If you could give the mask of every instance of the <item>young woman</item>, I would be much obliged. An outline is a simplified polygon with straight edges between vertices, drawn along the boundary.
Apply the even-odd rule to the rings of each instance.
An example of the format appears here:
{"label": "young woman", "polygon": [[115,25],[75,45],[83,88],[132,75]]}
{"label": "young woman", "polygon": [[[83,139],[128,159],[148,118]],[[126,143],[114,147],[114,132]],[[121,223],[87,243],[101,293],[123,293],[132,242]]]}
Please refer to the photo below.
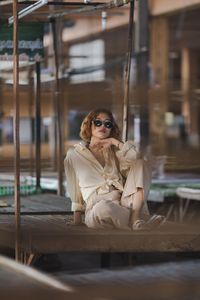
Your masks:
{"label": "young woman", "polygon": [[80,132],[81,142],[68,151],[64,162],[67,181],[67,187],[72,203],[72,211],[74,211],[74,220],[75,224],[81,224],[81,212],[85,210],[85,223],[88,227],[95,228],[116,228],[137,230],[146,229],[153,226],[161,224],[164,220],[163,216],[155,215],[150,219],[146,201],[151,180],[151,171],[147,162],[141,156],[135,143],[131,141],[123,143],[120,139],[120,131],[111,112],[105,109],[99,109],[91,112],[86,116],[82,123]]}

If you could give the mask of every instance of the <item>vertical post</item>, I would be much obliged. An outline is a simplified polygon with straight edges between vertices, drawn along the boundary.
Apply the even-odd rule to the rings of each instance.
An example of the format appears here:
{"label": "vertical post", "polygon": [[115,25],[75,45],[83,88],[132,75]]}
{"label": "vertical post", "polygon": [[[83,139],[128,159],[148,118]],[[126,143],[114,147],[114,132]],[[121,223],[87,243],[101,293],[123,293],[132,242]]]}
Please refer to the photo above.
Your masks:
{"label": "vertical post", "polygon": [[148,98],[149,76],[148,63],[149,59],[149,55],[148,48],[149,50],[148,27],[148,1],[144,0],[140,0],[138,3],[138,13],[136,25],[136,32],[135,51],[137,55],[137,85],[140,107],[140,127],[141,145],[141,149],[145,149],[149,143],[149,107]]}
{"label": "vertical post", "polygon": [[30,165],[29,163],[30,169],[30,175],[33,176],[33,147],[34,141],[33,119],[33,94],[34,96],[33,86],[34,82],[33,84],[32,71],[33,73],[32,65],[29,69],[28,73],[29,83],[29,87],[30,89],[29,94],[28,111],[29,116],[30,120],[30,144],[29,151]]}
{"label": "vertical post", "polygon": [[183,48],[181,52],[181,79],[181,88],[183,93],[182,110],[182,114],[186,122],[188,135],[188,141],[192,146],[197,147],[199,146],[199,138],[198,129],[199,125],[198,114],[199,114],[198,109],[198,105],[197,101],[194,96],[194,89],[197,85],[196,81],[198,64],[197,61],[196,52],[191,50],[187,48]]}
{"label": "vertical post", "polygon": [[18,45],[18,0],[13,0],[13,14],[14,18],[13,29],[13,93],[14,111],[13,122],[14,144],[14,163],[15,185],[14,193],[15,209],[15,230],[16,234],[15,245],[15,257],[17,261],[21,261],[20,232],[20,152],[19,129],[19,113],[20,109],[19,104],[19,92],[18,88],[19,78],[19,68]]}
{"label": "vertical post", "polygon": [[56,23],[54,18],[52,21],[53,45],[54,47],[55,69],[56,85],[55,97],[56,121],[57,146],[56,144],[57,154],[57,161],[58,181],[58,195],[62,195],[63,193],[63,149],[62,132],[62,128],[61,123],[62,119],[61,112],[60,93],[59,74],[58,51],[57,44],[57,40]]}
{"label": "vertical post", "polygon": [[36,73],[35,90],[35,138],[36,136],[35,145],[35,158],[36,178],[36,188],[39,189],[40,189],[41,168],[41,114],[40,95],[40,86],[41,88],[40,79],[40,62],[36,62],[35,69]]}
{"label": "vertical post", "polygon": [[184,48],[182,49],[181,58],[181,89],[183,93],[182,112],[182,113],[186,120],[186,124],[189,126],[191,122],[191,116],[190,105],[191,97],[190,93],[191,77],[190,79],[191,72],[191,68],[190,70],[191,64],[191,58],[190,51],[188,48]]}
{"label": "vertical post", "polygon": [[3,99],[1,91],[1,88],[2,82],[0,78],[0,155],[1,157],[1,153],[3,144],[3,127],[2,125],[4,113],[3,112],[3,107],[4,107],[3,103]]}
{"label": "vertical post", "polygon": [[126,141],[127,137],[128,129],[128,115],[129,95],[129,88],[130,76],[131,60],[132,54],[133,34],[134,12],[134,6],[135,0],[131,0],[130,3],[129,25],[128,42],[128,48],[126,65],[125,70],[125,76],[124,91],[123,110],[123,124],[122,137],[123,141]]}
{"label": "vertical post", "polygon": [[151,89],[149,96],[150,96],[149,100],[151,104],[150,109],[150,127],[152,144],[154,152],[158,155],[166,155],[166,135],[165,114],[168,108],[168,87],[169,65],[168,61],[169,45],[169,29],[168,20],[166,16],[159,16],[151,20],[150,48],[150,59],[154,76],[154,85]]}

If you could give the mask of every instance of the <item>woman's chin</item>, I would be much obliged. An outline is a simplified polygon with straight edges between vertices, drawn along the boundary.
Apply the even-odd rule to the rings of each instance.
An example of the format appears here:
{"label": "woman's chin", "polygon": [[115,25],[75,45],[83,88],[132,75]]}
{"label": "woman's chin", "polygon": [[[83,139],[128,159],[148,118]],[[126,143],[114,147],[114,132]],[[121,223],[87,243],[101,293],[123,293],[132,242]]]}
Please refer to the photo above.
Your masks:
{"label": "woman's chin", "polygon": [[103,133],[101,134],[99,134],[98,138],[101,139],[105,139],[109,137],[105,134]]}

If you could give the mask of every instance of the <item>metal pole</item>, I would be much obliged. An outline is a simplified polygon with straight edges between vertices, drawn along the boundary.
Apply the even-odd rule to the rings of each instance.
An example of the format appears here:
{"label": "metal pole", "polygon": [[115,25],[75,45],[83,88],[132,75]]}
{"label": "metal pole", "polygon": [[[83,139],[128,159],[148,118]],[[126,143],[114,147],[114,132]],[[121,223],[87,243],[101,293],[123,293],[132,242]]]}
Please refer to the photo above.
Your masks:
{"label": "metal pole", "polygon": [[35,154],[36,152],[35,158],[36,178],[36,188],[39,189],[40,189],[41,169],[41,114],[40,95],[40,89],[41,85],[40,74],[40,62],[36,62],[35,69],[36,69],[36,73],[35,92],[35,134],[36,138],[35,145]]}
{"label": "metal pole", "polygon": [[128,127],[128,115],[129,95],[129,88],[130,76],[131,60],[132,54],[133,34],[134,12],[134,8],[135,0],[131,0],[133,1],[130,1],[130,5],[129,24],[128,43],[127,61],[126,62],[125,73],[124,90],[123,109],[123,124],[122,137],[123,141],[126,141],[127,139]]}
{"label": "metal pole", "polygon": [[56,23],[55,19],[51,19],[52,24],[53,42],[54,49],[55,67],[56,88],[55,95],[56,122],[57,146],[56,144],[57,154],[57,161],[58,181],[58,195],[62,195],[63,193],[63,150],[62,129],[61,122],[62,118],[61,113],[60,88],[58,72],[59,72],[58,54],[57,41]]}
{"label": "metal pole", "polygon": [[15,228],[16,232],[15,247],[15,259],[19,262],[21,259],[20,235],[20,177],[20,151],[19,128],[19,113],[20,109],[19,104],[19,86],[18,88],[19,80],[19,68],[18,45],[18,14],[17,16],[18,8],[18,0],[13,0],[13,14],[14,18],[13,31],[13,93],[14,111],[13,122],[14,144],[14,163],[15,185],[14,191],[15,211]]}
{"label": "metal pole", "polygon": [[33,109],[33,98],[34,92],[33,87],[34,83],[33,85],[32,71],[33,73],[32,65],[29,69],[28,73],[29,83],[30,90],[29,93],[28,112],[29,112],[30,130],[30,144],[29,151],[30,165],[29,163],[30,169],[30,175],[33,176],[33,147],[34,143],[33,120],[33,113],[32,115]]}

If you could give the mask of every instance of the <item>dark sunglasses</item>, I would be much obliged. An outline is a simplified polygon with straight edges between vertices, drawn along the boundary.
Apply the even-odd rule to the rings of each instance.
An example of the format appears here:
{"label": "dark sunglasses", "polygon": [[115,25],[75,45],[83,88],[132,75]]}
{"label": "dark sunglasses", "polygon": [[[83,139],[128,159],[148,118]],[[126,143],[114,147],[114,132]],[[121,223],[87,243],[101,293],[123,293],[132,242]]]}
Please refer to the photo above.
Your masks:
{"label": "dark sunglasses", "polygon": [[101,127],[103,124],[105,128],[109,129],[113,128],[113,123],[111,121],[107,120],[103,121],[99,119],[95,119],[94,121],[93,119],[93,124],[97,127]]}

